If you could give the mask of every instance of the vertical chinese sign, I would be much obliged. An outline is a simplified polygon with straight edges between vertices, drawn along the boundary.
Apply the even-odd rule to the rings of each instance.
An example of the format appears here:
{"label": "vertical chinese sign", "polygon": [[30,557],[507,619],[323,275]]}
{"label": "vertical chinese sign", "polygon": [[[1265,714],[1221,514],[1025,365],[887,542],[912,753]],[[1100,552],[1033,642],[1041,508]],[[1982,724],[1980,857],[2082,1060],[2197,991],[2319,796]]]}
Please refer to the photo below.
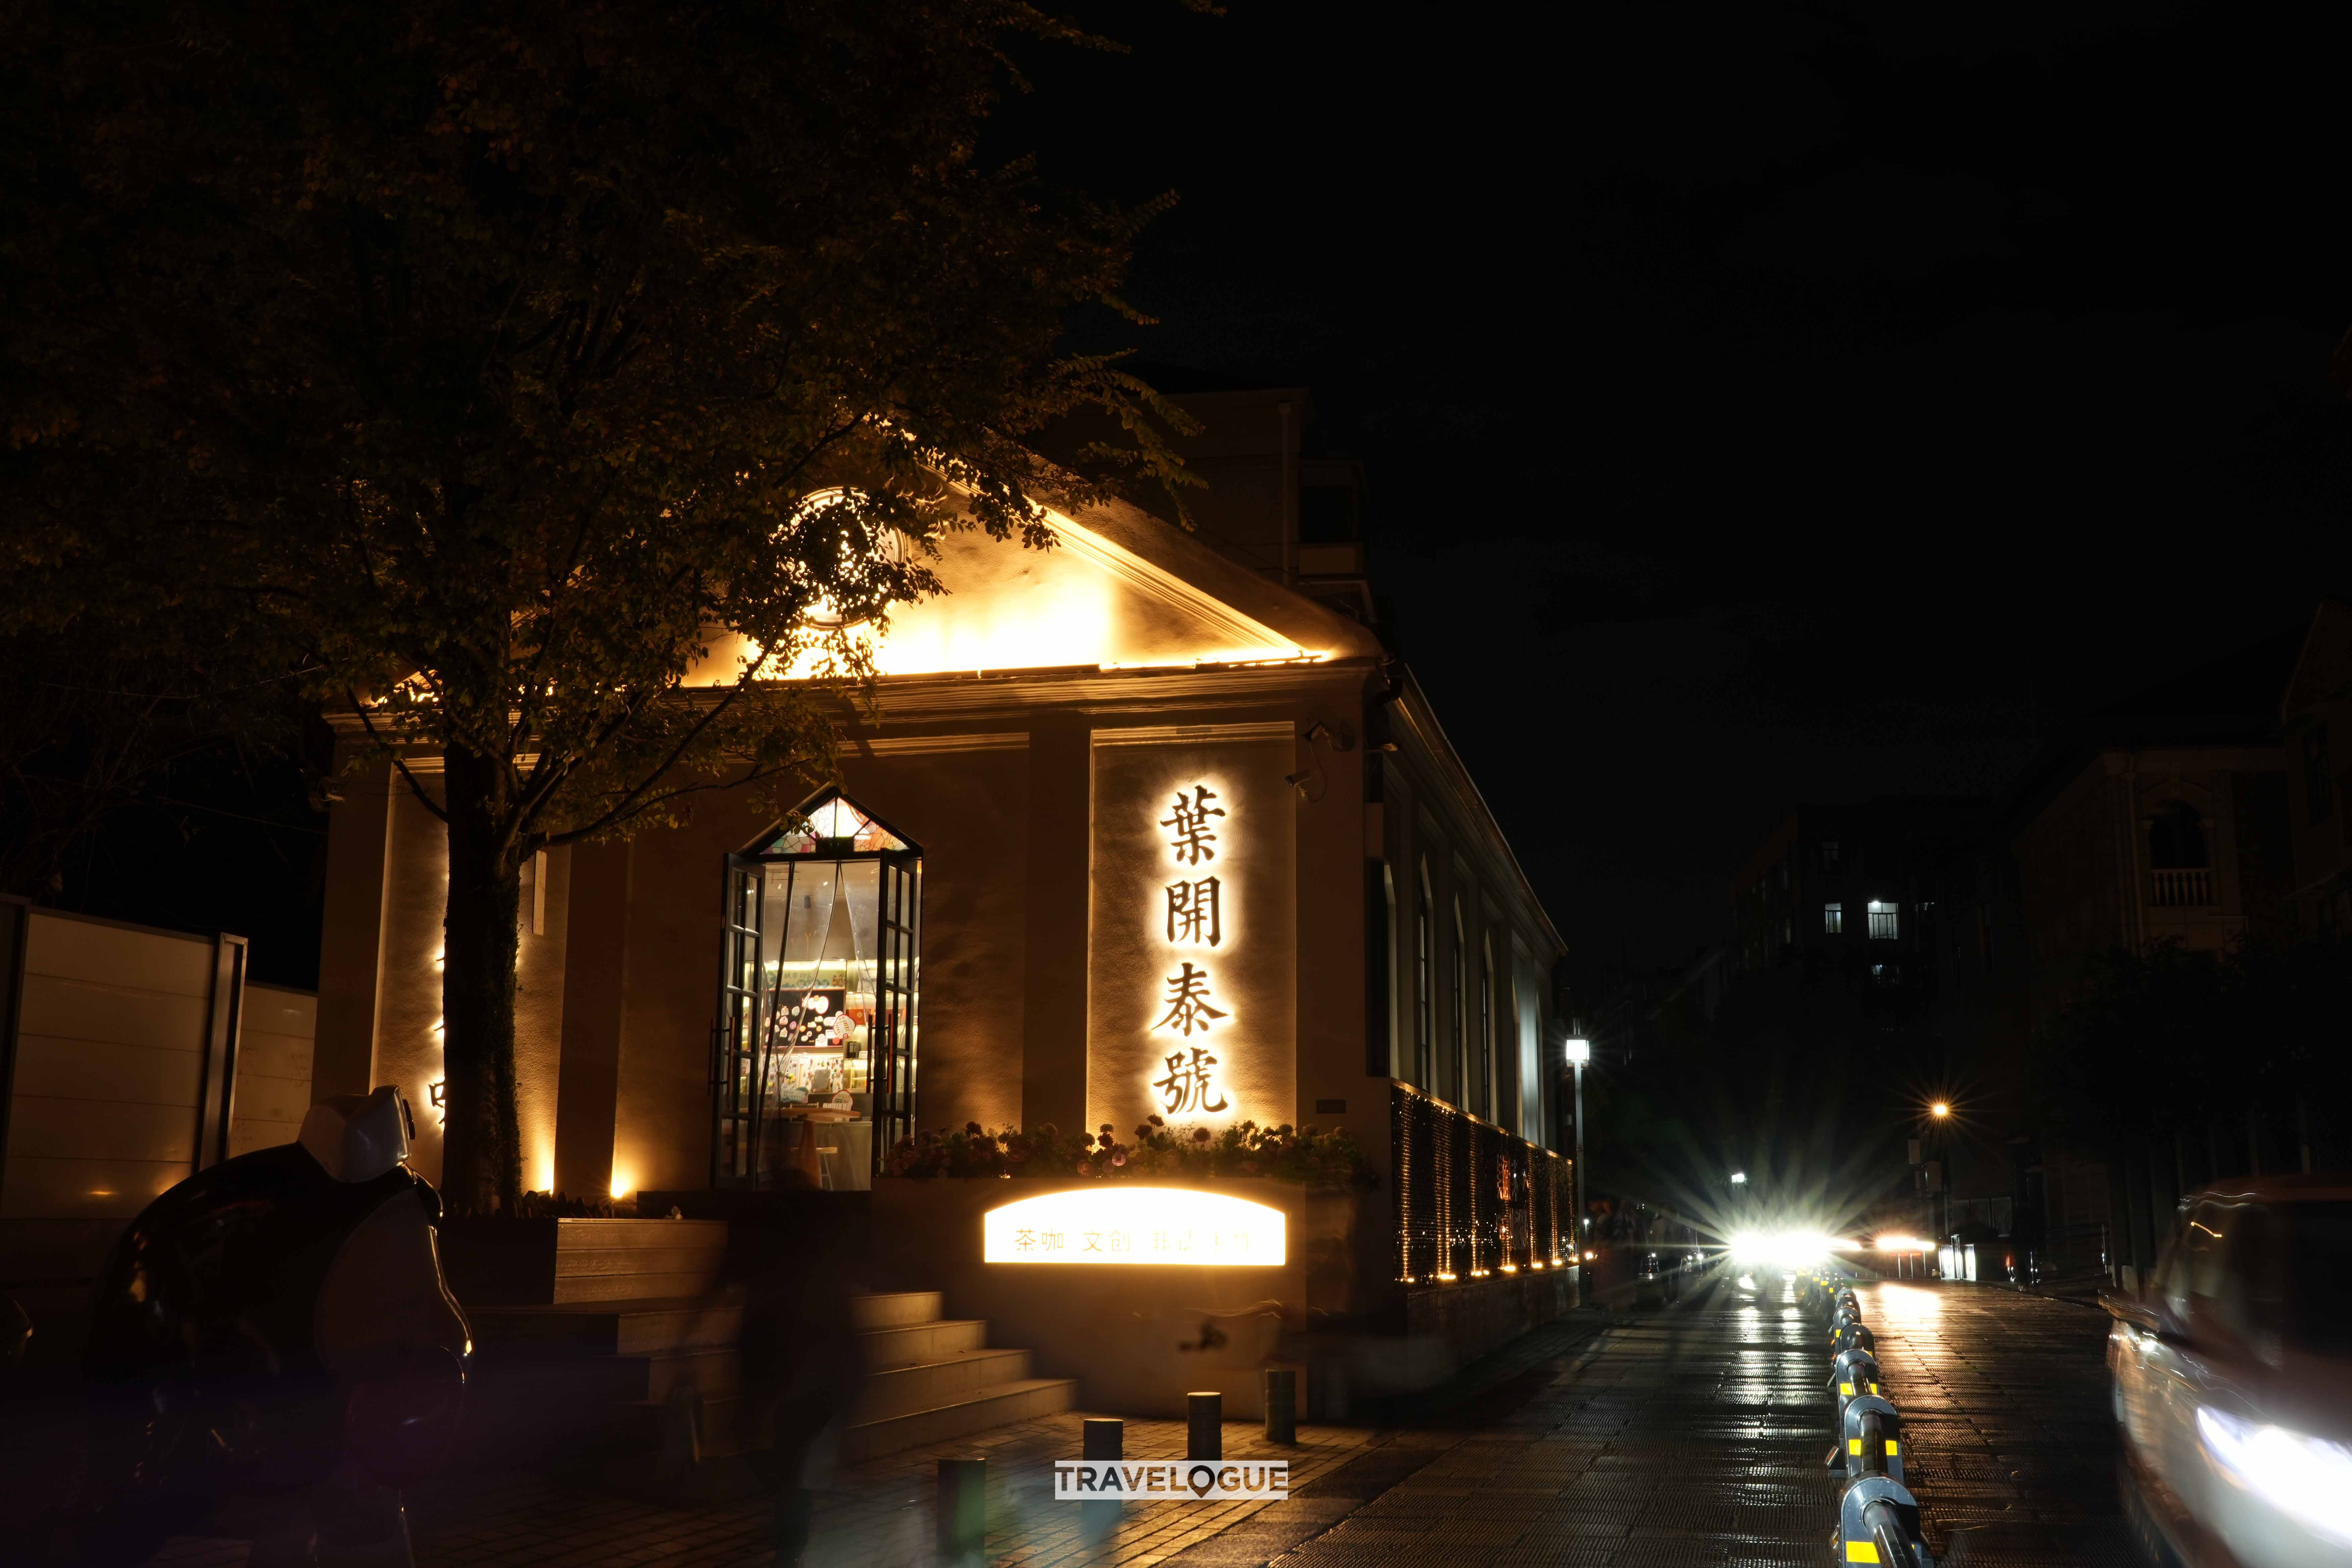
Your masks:
{"label": "vertical chinese sign", "polygon": [[1296,800],[1284,776],[1296,766],[1292,727],[1268,724],[1096,732],[1089,960],[1088,1101],[1091,1123],[1111,1122],[1123,1138],[1149,1114],[1180,1125],[1292,1120],[1296,1076]]}
{"label": "vertical chinese sign", "polygon": [[1231,1010],[1215,1005],[1213,974],[1206,961],[1197,963],[1183,954],[1220,947],[1223,935],[1222,879],[1216,874],[1194,875],[1215,860],[1222,834],[1213,822],[1231,818],[1217,792],[1199,782],[1174,795],[1171,815],[1158,822],[1168,833],[1174,880],[1164,884],[1165,933],[1173,971],[1165,977],[1167,1010],[1152,1026],[1177,1037],[1164,1059],[1165,1075],[1153,1083],[1166,1114],[1224,1112],[1228,1100],[1215,1087],[1214,1069],[1220,1065],[1210,1038],[1219,1026],[1232,1024]]}

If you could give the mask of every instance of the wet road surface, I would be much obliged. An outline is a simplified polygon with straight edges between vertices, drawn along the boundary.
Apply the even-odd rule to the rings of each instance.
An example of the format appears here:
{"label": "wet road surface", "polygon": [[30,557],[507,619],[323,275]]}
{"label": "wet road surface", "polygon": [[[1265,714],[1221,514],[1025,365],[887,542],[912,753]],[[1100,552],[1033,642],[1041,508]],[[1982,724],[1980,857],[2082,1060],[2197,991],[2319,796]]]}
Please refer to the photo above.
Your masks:
{"label": "wet road surface", "polygon": [[[1281,1568],[1430,1563],[1618,1568],[1717,1563],[1817,1567],[1830,1562],[1840,1481],[1822,1467],[1832,1437],[1825,1327],[1780,1278],[1719,1275],[1678,1307],[1628,1317],[1518,1381],[1523,1400],[1481,1413],[1475,1430],[1397,1435],[1391,1465],[1407,1473],[1272,1560]],[[2115,1439],[2103,1357],[2106,1319],[2093,1308],[1983,1286],[1886,1283],[1856,1287],[1893,1401],[1903,1415],[1907,1476],[1937,1563],[1980,1567],[2132,1563],[2116,1502]],[[1224,1541],[1200,1543],[1171,1561],[1201,1568],[1265,1559]]]}

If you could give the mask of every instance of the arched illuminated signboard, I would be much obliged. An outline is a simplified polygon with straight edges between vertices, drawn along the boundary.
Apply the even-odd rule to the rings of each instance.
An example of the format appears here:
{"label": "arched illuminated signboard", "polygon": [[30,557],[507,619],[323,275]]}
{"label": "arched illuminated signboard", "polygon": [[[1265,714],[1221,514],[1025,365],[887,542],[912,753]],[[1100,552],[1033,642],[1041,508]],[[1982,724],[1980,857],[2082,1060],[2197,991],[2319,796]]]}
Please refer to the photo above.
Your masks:
{"label": "arched illuminated signboard", "polygon": [[1108,1184],[1100,1187],[1044,1194],[992,1209],[983,1215],[983,1261],[991,1263],[1258,1267],[1280,1266],[1286,1261],[1286,1220],[1279,1209],[1223,1195],[1190,1189]]}

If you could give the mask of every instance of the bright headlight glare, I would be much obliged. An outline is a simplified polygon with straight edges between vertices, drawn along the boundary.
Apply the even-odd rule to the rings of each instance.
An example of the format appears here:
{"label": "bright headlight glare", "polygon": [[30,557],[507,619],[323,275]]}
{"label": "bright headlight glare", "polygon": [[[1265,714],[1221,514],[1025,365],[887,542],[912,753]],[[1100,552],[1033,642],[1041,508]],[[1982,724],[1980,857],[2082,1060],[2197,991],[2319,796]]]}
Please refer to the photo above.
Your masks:
{"label": "bright headlight glare", "polygon": [[2342,1496],[2352,1488],[2352,1449],[2344,1445],[2246,1420],[2209,1406],[2197,1411],[2197,1426],[2207,1455],[2228,1479],[2263,1499],[2269,1505],[2315,1533],[2338,1542],[2352,1542],[2352,1520],[2342,1511]]}
{"label": "bright headlight glare", "polygon": [[1787,1231],[1771,1233],[1742,1232],[1731,1237],[1729,1246],[1734,1260],[1746,1263],[1769,1263],[1793,1269],[1812,1263],[1825,1255],[1831,1245],[1831,1237],[1810,1232]]}

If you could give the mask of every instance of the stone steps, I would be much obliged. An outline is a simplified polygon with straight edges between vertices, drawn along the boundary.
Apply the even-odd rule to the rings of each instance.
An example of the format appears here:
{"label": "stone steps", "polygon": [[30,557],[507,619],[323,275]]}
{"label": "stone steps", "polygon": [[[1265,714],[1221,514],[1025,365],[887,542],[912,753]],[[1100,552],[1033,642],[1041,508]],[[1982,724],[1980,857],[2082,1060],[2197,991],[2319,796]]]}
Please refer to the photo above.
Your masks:
{"label": "stone steps", "polygon": [[[609,1479],[635,1489],[682,1502],[742,1495],[758,1486],[752,1457],[768,1443],[741,1392],[740,1294],[714,1289],[725,1250],[724,1223],[686,1221],[565,1221],[556,1239],[551,1300],[470,1308],[486,1362],[511,1390],[539,1389],[580,1426],[605,1428]],[[916,1291],[856,1296],[849,1304],[867,1369],[864,1385],[841,1437],[843,1464],[1073,1408],[1075,1380],[1036,1377],[1028,1350],[989,1346],[986,1321],[946,1318],[940,1292]]]}

